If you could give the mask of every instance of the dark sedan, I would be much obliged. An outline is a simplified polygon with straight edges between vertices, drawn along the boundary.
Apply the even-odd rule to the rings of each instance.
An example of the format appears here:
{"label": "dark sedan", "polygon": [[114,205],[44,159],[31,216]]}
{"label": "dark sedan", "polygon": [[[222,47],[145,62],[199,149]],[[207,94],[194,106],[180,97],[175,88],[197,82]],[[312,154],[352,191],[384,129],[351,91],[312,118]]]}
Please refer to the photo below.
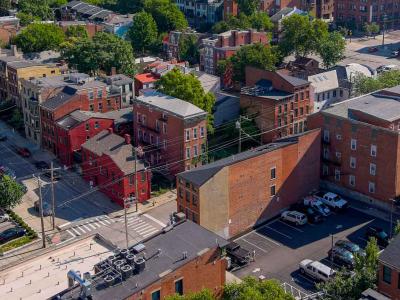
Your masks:
{"label": "dark sedan", "polygon": [[14,228],[10,228],[4,231],[0,234],[0,244],[3,244],[9,241],[18,237],[24,236],[26,232],[26,230],[20,227],[12,227]]}
{"label": "dark sedan", "polygon": [[387,233],[381,228],[375,226],[371,226],[367,228],[366,235],[366,237],[369,241],[369,238],[373,237],[376,238],[377,242],[378,245],[382,247],[387,247],[389,243],[389,237]]}
{"label": "dark sedan", "polygon": [[356,244],[349,241],[344,240],[340,240],[335,243],[335,246],[342,248],[350,252],[354,255],[357,254],[361,256],[365,256],[365,251]]}
{"label": "dark sedan", "polygon": [[333,249],[329,250],[328,255],[330,259],[332,259],[335,264],[342,266],[349,269],[353,269],[355,264],[354,257],[354,256],[351,252],[346,250],[346,249],[338,247],[334,247]]}

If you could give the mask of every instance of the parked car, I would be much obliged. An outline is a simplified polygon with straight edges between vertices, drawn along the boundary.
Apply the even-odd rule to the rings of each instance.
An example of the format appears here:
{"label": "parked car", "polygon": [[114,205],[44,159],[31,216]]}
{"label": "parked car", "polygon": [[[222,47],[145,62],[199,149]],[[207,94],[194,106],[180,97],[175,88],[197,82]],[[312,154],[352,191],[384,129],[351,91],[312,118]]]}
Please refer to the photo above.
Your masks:
{"label": "parked car", "polygon": [[2,134],[0,136],[0,141],[6,141],[7,140],[7,136]]}
{"label": "parked car", "polygon": [[48,169],[51,167],[44,161],[38,161],[34,163],[35,167],[39,170]]}
{"label": "parked car", "polygon": [[291,206],[291,210],[295,210],[304,213],[307,217],[309,223],[313,223],[314,224],[323,222],[324,218],[324,216],[316,210],[309,206],[306,206],[302,203],[297,203]]}
{"label": "parked car", "polygon": [[15,172],[11,169],[7,167],[3,166],[0,166],[0,176],[5,175],[6,175],[15,180],[16,178]]}
{"label": "parked car", "polygon": [[0,244],[3,244],[11,240],[21,236],[25,235],[26,231],[26,230],[20,227],[14,227],[6,230],[1,233],[0,234]]}
{"label": "parked car", "polygon": [[336,272],[331,268],[325,265],[318,261],[313,261],[309,259],[304,259],[306,260],[301,261],[299,265],[300,272],[305,275],[307,275],[312,278],[316,281],[321,281],[326,282],[335,276]]}
{"label": "parked car", "polygon": [[31,156],[31,152],[29,151],[30,150],[24,147],[20,147],[18,148],[17,149],[17,153],[21,156],[27,158]]}
{"label": "parked car", "polygon": [[325,204],[334,210],[339,211],[337,210],[342,210],[348,207],[348,202],[338,195],[334,193],[330,192],[321,192],[323,191],[315,193],[315,196]]}
{"label": "parked car", "polygon": [[293,223],[296,225],[304,225],[308,222],[307,217],[306,215],[300,212],[296,211],[283,211],[281,215],[281,220]]}
{"label": "parked car", "polygon": [[320,213],[325,217],[330,215],[331,214],[331,210],[329,209],[327,205],[326,205],[320,200],[317,197],[313,196],[308,196],[304,198],[304,205],[312,207],[314,209]]}
{"label": "parked car", "polygon": [[389,237],[388,235],[382,228],[374,226],[371,226],[367,228],[366,234],[366,238],[368,239],[371,237],[372,237],[376,238],[378,245],[382,247],[387,247],[389,243]]}
{"label": "parked car", "polygon": [[243,248],[238,244],[234,242],[232,242],[226,246],[226,250],[228,257],[230,257],[233,263],[237,264],[238,265],[244,265],[250,262],[252,257],[250,251],[247,250]]}
{"label": "parked car", "polygon": [[336,248],[337,247],[339,247],[351,252],[354,255],[359,254],[357,255],[363,256],[367,255],[366,254],[364,250],[358,245],[349,241],[345,240],[340,240],[335,243]]}
{"label": "parked car", "polygon": [[376,47],[369,47],[368,50],[369,53],[373,53],[378,51],[379,49]]}
{"label": "parked car", "polygon": [[[51,216],[52,214],[52,209],[50,205],[46,202],[43,202],[43,207],[42,205],[43,211],[43,216]],[[39,214],[40,212],[40,207],[39,200],[38,200],[34,202],[34,208]]]}
{"label": "parked car", "polygon": [[391,57],[398,57],[400,52],[399,50],[395,50],[391,52]]}
{"label": "parked car", "polygon": [[349,269],[353,269],[355,264],[354,257],[354,255],[349,251],[343,248],[337,247],[333,247],[333,249],[330,249],[328,253],[329,258],[333,260],[335,264],[342,266],[343,266]]}
{"label": "parked car", "polygon": [[6,221],[10,220],[10,218],[8,214],[4,214],[0,215],[0,223],[2,223]]}
{"label": "parked car", "polygon": [[381,65],[383,66],[379,66],[376,70],[378,74],[385,72],[391,71],[394,70],[398,70],[399,68],[399,66],[395,65]]}

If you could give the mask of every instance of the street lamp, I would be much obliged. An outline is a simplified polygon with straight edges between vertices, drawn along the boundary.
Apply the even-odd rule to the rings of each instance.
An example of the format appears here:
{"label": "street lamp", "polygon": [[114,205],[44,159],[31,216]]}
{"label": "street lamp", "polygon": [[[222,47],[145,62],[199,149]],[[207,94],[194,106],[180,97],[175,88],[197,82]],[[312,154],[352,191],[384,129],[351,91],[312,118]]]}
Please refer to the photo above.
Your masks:
{"label": "street lamp", "polygon": [[383,16],[383,36],[382,41],[382,45],[385,49],[385,26],[386,26],[385,24],[387,20],[387,16],[385,13]]}

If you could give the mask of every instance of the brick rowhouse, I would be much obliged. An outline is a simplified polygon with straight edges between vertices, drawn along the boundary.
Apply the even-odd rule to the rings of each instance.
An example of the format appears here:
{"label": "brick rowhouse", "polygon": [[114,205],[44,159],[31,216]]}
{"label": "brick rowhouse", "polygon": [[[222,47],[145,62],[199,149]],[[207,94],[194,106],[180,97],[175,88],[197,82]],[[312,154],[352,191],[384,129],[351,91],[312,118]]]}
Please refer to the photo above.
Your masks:
{"label": "brick rowhouse", "polygon": [[302,79],[280,73],[263,70],[252,67],[246,67],[246,87],[242,89],[240,99],[240,107],[245,110],[247,115],[253,116],[256,123],[261,132],[266,132],[261,136],[264,143],[270,142],[276,139],[290,135],[300,133],[305,131],[307,127],[306,120],[307,116],[313,111],[313,99],[310,90],[310,82]]}
{"label": "brick rowhouse", "polygon": [[124,205],[124,199],[135,196],[135,180],[137,180],[138,194],[138,201],[142,202],[150,198],[151,188],[151,172],[145,168],[144,163],[138,160],[136,168],[138,173],[136,178],[134,174],[135,164],[130,136],[127,134],[123,137],[113,133],[112,127],[107,130],[104,130],[86,141],[82,146],[82,162],[81,166],[84,179],[90,182],[91,186],[99,186],[101,191],[109,197],[115,202],[122,206]]}
{"label": "brick rowhouse", "polygon": [[388,296],[391,300],[400,300],[400,235],[397,235],[390,243],[388,247],[381,252],[379,258],[378,285],[378,291],[383,294]]}
{"label": "brick rowhouse", "polygon": [[317,129],[256,148],[182,173],[177,175],[177,210],[186,214],[193,221],[225,238],[230,238],[243,232],[252,227],[278,215],[281,211],[297,201],[319,186],[319,174],[320,162],[316,158],[320,150],[320,130]]}

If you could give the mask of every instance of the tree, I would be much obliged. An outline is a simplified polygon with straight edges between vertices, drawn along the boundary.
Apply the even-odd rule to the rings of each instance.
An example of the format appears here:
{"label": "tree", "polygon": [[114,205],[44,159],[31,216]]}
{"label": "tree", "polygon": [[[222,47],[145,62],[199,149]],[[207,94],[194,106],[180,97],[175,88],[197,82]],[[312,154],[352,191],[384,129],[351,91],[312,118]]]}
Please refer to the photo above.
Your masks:
{"label": "tree", "polygon": [[400,70],[393,70],[391,71],[383,72],[375,78],[362,75],[357,76],[354,80],[353,86],[353,90],[355,95],[361,95],[373,92],[381,89],[388,88],[400,85]]}
{"label": "tree", "polygon": [[375,40],[376,37],[376,33],[377,35],[380,31],[380,26],[376,23],[374,22],[369,25],[369,29]]}
{"label": "tree", "polygon": [[120,12],[125,14],[130,13],[134,13],[142,11],[144,8],[144,4],[145,0],[128,1],[126,0],[116,0],[116,4],[114,8],[116,10]]}
{"label": "tree", "polygon": [[40,18],[42,20],[52,20],[54,19],[54,15],[52,9],[51,9],[49,4],[49,0],[19,0],[18,3],[18,11],[24,13],[31,15],[31,16]]}
{"label": "tree", "polygon": [[242,13],[246,15],[250,15],[254,13],[259,9],[260,1],[258,0],[240,0],[236,1],[238,2],[239,11]]}
{"label": "tree", "polygon": [[211,291],[207,289],[203,289],[202,291],[196,293],[192,293],[183,295],[178,295],[176,294],[171,296],[167,296],[166,299],[167,300],[216,300]]}
{"label": "tree", "polygon": [[24,121],[23,116],[19,109],[14,109],[10,120],[9,119],[9,124],[13,127],[18,130],[23,128],[24,126]]}
{"label": "tree", "polygon": [[212,133],[213,129],[212,125],[213,123],[212,114],[212,110],[214,106],[215,102],[215,96],[210,93],[205,93],[203,88],[199,80],[192,74],[183,74],[179,69],[175,68],[162,77],[157,83],[157,90],[163,93],[189,102],[202,109],[208,113],[208,132]]}
{"label": "tree", "polygon": [[356,255],[355,258],[355,263],[354,274],[350,274],[343,270],[338,272],[336,276],[330,281],[318,285],[319,289],[325,292],[324,299],[341,300],[355,300],[360,298],[362,292],[367,289],[370,288],[374,289],[376,287],[378,266],[379,248],[375,238],[371,238],[369,241],[365,250],[366,256]]}
{"label": "tree", "polygon": [[179,59],[182,60],[187,61],[191,64],[198,64],[200,59],[200,55],[198,45],[198,40],[196,35],[193,35],[189,34],[187,35],[181,35],[181,37],[179,40]]}
{"label": "tree", "polygon": [[188,23],[183,13],[179,9],[176,5],[169,0],[145,0],[144,7],[145,11],[151,14],[156,22],[157,26],[159,32],[168,32],[172,30],[181,30],[188,27]]}
{"label": "tree", "polygon": [[237,17],[233,16],[229,16],[223,21],[216,23],[212,28],[212,33],[221,33],[229,30],[236,29],[247,29],[251,28],[255,29],[259,31],[269,31],[273,29],[273,24],[267,14],[263,12],[256,12],[249,16],[242,13],[240,13]]}
{"label": "tree", "polygon": [[76,39],[88,38],[88,33],[85,26],[81,25],[76,25],[78,26],[70,26],[67,28],[65,33],[66,37],[71,38],[78,38]]}
{"label": "tree", "polygon": [[0,0],[0,11],[1,15],[6,15],[8,11],[9,10],[10,10],[12,6],[11,5],[11,0]]}
{"label": "tree", "polygon": [[53,24],[32,23],[22,30],[14,39],[14,43],[25,52],[39,52],[47,50],[55,50],[59,49],[60,44],[64,41],[65,37],[64,33],[60,27]]}
{"label": "tree", "polygon": [[38,17],[33,16],[33,15],[22,12],[18,12],[17,15],[20,21],[20,25],[22,26],[26,26],[35,21],[38,21],[42,20]]}
{"label": "tree", "polygon": [[10,177],[6,175],[2,175],[0,179],[0,207],[7,209],[10,209],[21,203],[21,199],[24,193],[21,185],[19,184],[14,180]]}
{"label": "tree", "polygon": [[339,61],[343,58],[346,45],[346,43],[342,35],[338,32],[331,32],[328,36],[322,39],[319,45],[318,54],[322,58],[324,67],[329,68],[335,65]]}
{"label": "tree", "polygon": [[371,32],[370,25],[368,23],[364,23],[363,28],[362,28],[364,33],[368,36],[372,35],[371,34]]}
{"label": "tree", "polygon": [[400,234],[400,220],[397,220],[396,225],[394,227],[393,232],[393,236],[398,236],[396,235]]}
{"label": "tree", "polygon": [[290,294],[287,294],[278,282],[274,280],[268,280],[260,281],[253,277],[245,277],[241,283],[232,283],[226,284],[223,291],[222,300],[231,300],[235,299],[252,300],[295,300]]}
{"label": "tree", "polygon": [[152,46],[156,42],[158,33],[157,30],[157,26],[152,16],[145,12],[140,12],[135,15],[133,24],[128,32],[128,36],[132,43],[132,47],[134,48],[136,52],[141,52],[142,54]]}
{"label": "tree", "polygon": [[249,23],[251,24],[251,28],[253,28],[260,31],[268,31],[272,30],[274,26],[268,15],[264,12],[254,12],[249,18]]}

